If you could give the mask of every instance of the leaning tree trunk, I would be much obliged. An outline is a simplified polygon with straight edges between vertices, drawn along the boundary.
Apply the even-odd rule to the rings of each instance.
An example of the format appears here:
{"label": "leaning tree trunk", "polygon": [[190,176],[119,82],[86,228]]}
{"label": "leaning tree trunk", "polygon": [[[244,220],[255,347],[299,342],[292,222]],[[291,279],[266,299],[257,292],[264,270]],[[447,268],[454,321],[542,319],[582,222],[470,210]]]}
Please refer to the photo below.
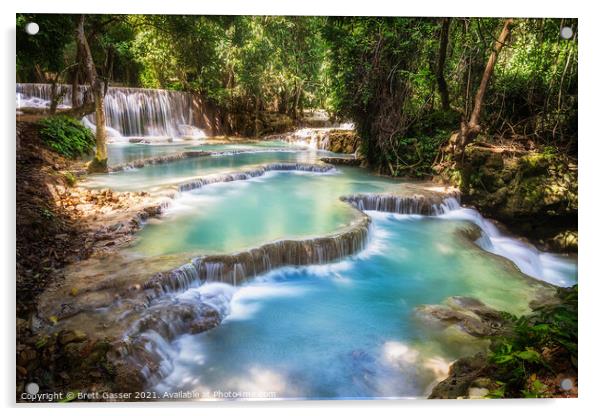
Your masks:
{"label": "leaning tree trunk", "polygon": [[479,123],[480,115],[487,86],[493,72],[498,56],[510,33],[510,28],[512,23],[512,19],[507,19],[490,55],[474,100],[474,106],[468,122],[464,121],[461,122],[460,131],[453,134],[450,139],[448,149],[457,159],[463,155],[466,146],[472,142],[481,131],[481,127]]}
{"label": "leaning tree trunk", "polygon": [[76,38],[79,51],[81,53],[82,65],[89,81],[94,99],[96,128],[96,153],[94,158],[87,167],[89,172],[108,172],[107,159],[106,130],[105,122],[104,99],[105,86],[98,76],[87,39],[84,30],[84,25],[85,15],[80,15],[76,31]]}

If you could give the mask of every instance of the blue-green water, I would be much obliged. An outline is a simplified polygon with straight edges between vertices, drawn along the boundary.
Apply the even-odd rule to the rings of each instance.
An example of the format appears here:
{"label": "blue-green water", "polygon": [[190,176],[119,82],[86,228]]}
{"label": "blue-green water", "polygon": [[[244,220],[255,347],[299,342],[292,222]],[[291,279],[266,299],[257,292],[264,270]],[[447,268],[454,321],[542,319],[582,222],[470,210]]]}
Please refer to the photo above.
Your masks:
{"label": "blue-green water", "polygon": [[315,162],[321,157],[333,155],[329,152],[317,151],[301,151],[293,149],[286,151],[276,151],[272,149],[265,149],[265,151],[190,158],[175,161],[168,163],[145,166],[141,168],[100,175],[92,175],[81,185],[96,188],[109,188],[121,191],[130,191],[147,190],[177,184],[201,176],[214,173],[231,171],[246,166],[276,162]]}
{"label": "blue-green water", "polygon": [[358,169],[342,168],[335,173],[318,174],[302,172],[268,172],[264,176],[245,181],[228,182],[205,187],[194,191],[182,193],[173,203],[172,207],[159,219],[151,221],[141,232],[133,249],[146,255],[171,254],[181,252],[204,253],[229,253],[258,246],[267,242],[288,238],[298,238],[324,235],[341,229],[357,217],[357,212],[347,204],[339,200],[339,196],[362,192],[385,192],[401,185],[396,181],[376,177]]}
{"label": "blue-green water", "polygon": [[156,144],[126,143],[110,143],[107,147],[109,164],[113,166],[131,162],[135,160],[143,159],[187,151],[196,151],[200,150],[217,152],[224,151],[243,151],[267,149],[292,147],[289,143],[280,141],[261,141],[237,144],[215,144],[211,143],[178,141],[180,142]]}
{"label": "blue-green water", "polygon": [[377,214],[374,218],[371,243],[366,251],[348,260],[330,265],[283,269],[254,280],[235,291],[223,284],[208,284],[192,291],[222,293],[232,297],[229,316],[218,328],[202,334],[181,336],[173,345],[174,372],[154,388],[159,391],[196,390],[213,399],[215,392],[247,392],[258,395],[274,392],[274,398],[418,397],[424,395],[429,385],[446,372],[450,361],[482,347],[481,343],[452,330],[434,330],[414,316],[414,307],[423,304],[436,304],[453,295],[474,296],[494,307],[518,313],[527,311],[527,302],[533,291],[520,274],[506,263],[459,238],[455,231],[467,223],[442,219]]}
{"label": "blue-green water", "polygon": [[[178,298],[197,298],[225,312],[226,318],[218,328],[200,334],[180,336],[165,346],[168,375],[152,388],[159,392],[198,391],[207,399],[250,398],[344,398],[423,397],[437,380],[446,376],[450,361],[484,348],[483,342],[462,333],[457,329],[437,327],[416,316],[415,307],[425,304],[441,304],[448,296],[472,296],[495,308],[518,314],[529,312],[528,304],[542,287],[532,285],[519,268],[533,276],[567,286],[577,281],[576,261],[543,253],[517,240],[504,236],[474,210],[458,209],[440,217],[407,216],[370,212],[373,220],[368,247],[359,254],[338,263],[276,270],[237,287],[211,282],[174,296]],[[229,253],[274,240],[328,234],[346,225],[357,214],[338,197],[357,192],[386,192],[403,187],[402,183],[370,174],[358,168],[338,168],[335,174],[273,172],[251,180],[212,185],[179,195],[164,217],[148,222],[130,250],[146,257],[170,253]],[[211,173],[226,172],[265,162],[313,162],[322,154],[312,151],[250,153],[191,159],[95,177],[89,185],[131,190],[160,187]],[[457,231],[476,224],[485,231],[479,242],[487,251],[469,241]]]}

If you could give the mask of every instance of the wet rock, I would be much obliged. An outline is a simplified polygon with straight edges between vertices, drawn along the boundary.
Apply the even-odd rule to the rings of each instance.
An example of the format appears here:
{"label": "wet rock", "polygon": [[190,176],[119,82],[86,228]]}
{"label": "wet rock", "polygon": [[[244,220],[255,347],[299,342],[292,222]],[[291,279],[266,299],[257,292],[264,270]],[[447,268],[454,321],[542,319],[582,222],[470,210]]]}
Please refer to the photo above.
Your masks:
{"label": "wet rock", "polygon": [[494,381],[489,378],[485,377],[480,377],[476,379],[471,383],[471,387],[489,389],[493,385],[495,385]]}
{"label": "wet rock", "polygon": [[456,325],[464,331],[469,334],[476,337],[486,337],[499,334],[503,330],[503,326],[506,321],[501,313],[487,306],[478,300],[470,297],[451,297],[446,300],[446,305],[425,305],[415,308],[418,315],[424,318],[432,319],[444,325]]}
{"label": "wet rock", "polygon": [[567,230],[559,233],[552,238],[548,243],[551,249],[561,252],[578,252],[578,232],[571,230]]}
{"label": "wet rock", "polygon": [[61,345],[66,345],[70,343],[77,343],[82,342],[87,340],[88,338],[87,334],[82,331],[74,330],[68,330],[59,332],[58,340]]}
{"label": "wet rock", "polygon": [[217,310],[211,308],[207,308],[202,317],[194,321],[190,326],[190,333],[193,334],[204,332],[214,328],[218,326],[221,322],[222,318]]}
{"label": "wet rock", "polygon": [[354,166],[359,166],[362,162],[362,160],[357,158],[343,157],[326,157],[319,159],[323,162],[328,163],[333,165]]}
{"label": "wet rock", "polygon": [[16,368],[18,375],[22,377],[26,377],[28,373],[27,369],[19,365],[17,365]]}
{"label": "wet rock", "polygon": [[469,389],[474,381],[481,376],[482,371],[487,367],[487,360],[485,354],[480,353],[471,357],[467,357],[459,359],[451,365],[448,377],[434,387],[429,399],[456,399],[460,397],[467,397],[469,393]]}
{"label": "wet rock", "polygon": [[542,246],[561,251],[577,251],[576,233],[577,229],[578,186],[576,165],[571,159],[560,153],[499,151],[500,149],[471,145],[466,148],[462,169],[445,175],[453,183],[459,186],[466,202],[475,206],[486,216],[502,221],[515,233],[527,236]]}
{"label": "wet rock", "polygon": [[345,153],[350,154],[354,153],[359,146],[359,137],[354,131],[350,130],[331,130],[328,135],[328,141],[327,150],[337,153]]}
{"label": "wet rock", "polygon": [[19,355],[17,360],[17,364],[21,366],[26,368],[33,361],[37,358],[37,354],[36,351],[28,347],[26,347]]}

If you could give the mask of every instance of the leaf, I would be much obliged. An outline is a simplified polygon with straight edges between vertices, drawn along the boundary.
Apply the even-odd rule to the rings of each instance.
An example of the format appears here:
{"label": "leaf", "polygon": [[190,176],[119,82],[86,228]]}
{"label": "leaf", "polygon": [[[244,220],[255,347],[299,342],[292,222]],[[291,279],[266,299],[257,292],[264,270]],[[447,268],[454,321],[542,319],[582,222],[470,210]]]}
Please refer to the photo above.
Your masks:
{"label": "leaf", "polygon": [[528,350],[522,351],[515,354],[517,357],[525,361],[530,362],[539,362],[541,359],[540,355],[537,351],[529,349]]}

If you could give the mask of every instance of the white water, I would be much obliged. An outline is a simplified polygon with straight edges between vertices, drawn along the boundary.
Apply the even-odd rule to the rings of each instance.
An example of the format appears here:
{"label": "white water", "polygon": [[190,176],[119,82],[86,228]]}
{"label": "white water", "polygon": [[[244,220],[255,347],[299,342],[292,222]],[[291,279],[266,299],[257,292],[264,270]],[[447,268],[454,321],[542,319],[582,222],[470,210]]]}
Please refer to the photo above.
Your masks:
{"label": "white water", "polygon": [[484,218],[477,210],[468,208],[461,208],[456,200],[456,206],[443,213],[440,217],[455,220],[467,220],[479,226],[482,231],[482,236],[475,242],[482,248],[487,251],[509,259],[524,273],[528,275],[555,285],[565,287],[574,285],[576,281],[573,277],[576,266],[575,262],[565,256],[542,252],[531,244],[509,236],[503,235],[493,222]]}
{"label": "white water", "polygon": [[[164,141],[172,139],[202,139],[207,136],[198,124],[198,104],[192,95],[182,92],[152,89],[109,87],[105,99],[106,124],[111,141],[127,141],[127,138],[137,137],[152,138],[156,141]],[[51,93],[51,84],[17,84],[16,104],[18,109],[27,107],[46,108],[50,107]],[[70,108],[72,104],[71,99],[71,85],[63,85],[59,87],[66,92],[59,104],[58,108]],[[94,115],[88,115],[82,120],[86,125],[94,130],[95,122]],[[80,87],[80,102],[86,93],[87,87]]]}

